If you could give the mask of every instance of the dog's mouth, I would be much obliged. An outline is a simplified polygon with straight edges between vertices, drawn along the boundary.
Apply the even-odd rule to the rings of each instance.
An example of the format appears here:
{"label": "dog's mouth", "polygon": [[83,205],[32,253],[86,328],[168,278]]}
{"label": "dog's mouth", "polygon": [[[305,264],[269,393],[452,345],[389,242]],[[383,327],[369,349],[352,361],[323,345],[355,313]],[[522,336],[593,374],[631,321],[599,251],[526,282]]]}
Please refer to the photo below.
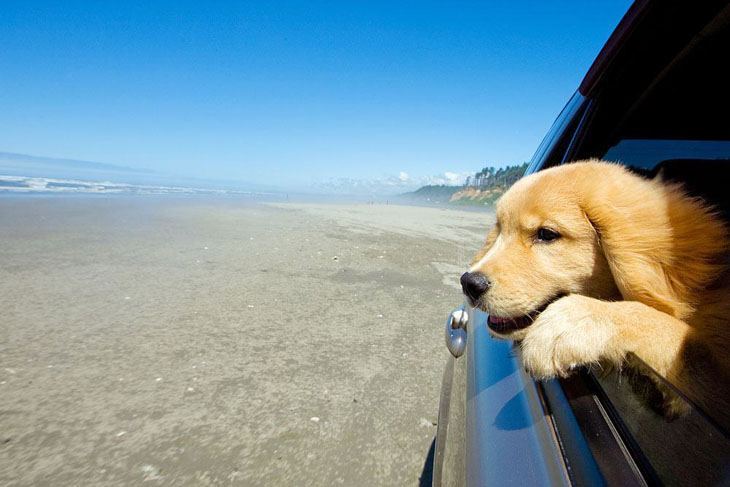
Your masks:
{"label": "dog's mouth", "polygon": [[508,333],[526,328],[532,324],[540,313],[546,309],[551,304],[565,295],[561,293],[550,299],[534,310],[525,315],[514,317],[502,317],[490,314],[488,320],[488,325],[491,330],[497,333],[503,334]]}

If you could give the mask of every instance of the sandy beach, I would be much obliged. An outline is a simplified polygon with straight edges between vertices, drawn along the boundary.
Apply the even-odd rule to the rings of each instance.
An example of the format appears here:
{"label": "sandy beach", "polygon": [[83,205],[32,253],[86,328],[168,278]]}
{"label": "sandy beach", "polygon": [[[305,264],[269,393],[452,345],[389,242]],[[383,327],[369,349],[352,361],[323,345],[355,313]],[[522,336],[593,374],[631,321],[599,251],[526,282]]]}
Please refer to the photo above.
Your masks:
{"label": "sandy beach", "polygon": [[5,485],[202,485],[417,485],[436,429],[440,380],[447,353],[443,341],[443,324],[448,312],[462,301],[457,279],[494,218],[488,213],[393,205],[263,204],[225,198],[73,197],[0,197],[0,484]]}

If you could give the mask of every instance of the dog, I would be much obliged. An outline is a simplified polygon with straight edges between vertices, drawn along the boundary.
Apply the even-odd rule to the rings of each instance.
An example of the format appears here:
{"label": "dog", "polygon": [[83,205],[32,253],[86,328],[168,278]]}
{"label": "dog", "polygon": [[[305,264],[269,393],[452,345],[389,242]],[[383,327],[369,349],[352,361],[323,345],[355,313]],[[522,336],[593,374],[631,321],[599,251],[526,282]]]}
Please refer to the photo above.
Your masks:
{"label": "dog", "polygon": [[[564,377],[579,366],[636,367],[643,362],[728,427],[730,423],[730,299],[730,274],[728,270],[728,228],[718,212],[698,198],[688,196],[680,184],[642,177],[616,163],[588,160],[550,168],[521,179],[502,195],[496,206],[496,222],[461,280],[463,292],[473,306],[489,313],[488,326],[494,336],[519,342],[525,368],[537,379]],[[666,415],[681,412],[676,399],[667,398]]]}

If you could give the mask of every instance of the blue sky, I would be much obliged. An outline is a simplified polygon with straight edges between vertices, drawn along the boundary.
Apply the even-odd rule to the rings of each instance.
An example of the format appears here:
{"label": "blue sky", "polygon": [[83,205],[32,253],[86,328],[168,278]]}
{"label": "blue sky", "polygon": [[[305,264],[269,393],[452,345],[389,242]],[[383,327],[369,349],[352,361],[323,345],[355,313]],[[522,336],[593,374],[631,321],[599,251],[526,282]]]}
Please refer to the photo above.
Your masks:
{"label": "blue sky", "polygon": [[333,180],[397,180],[424,181],[435,174],[473,172],[487,164],[502,165],[526,161],[629,5],[628,1],[470,2],[389,1],[109,2],[61,2],[5,1],[0,14],[0,151],[105,162],[150,169],[183,176],[271,183],[289,187],[309,187]]}

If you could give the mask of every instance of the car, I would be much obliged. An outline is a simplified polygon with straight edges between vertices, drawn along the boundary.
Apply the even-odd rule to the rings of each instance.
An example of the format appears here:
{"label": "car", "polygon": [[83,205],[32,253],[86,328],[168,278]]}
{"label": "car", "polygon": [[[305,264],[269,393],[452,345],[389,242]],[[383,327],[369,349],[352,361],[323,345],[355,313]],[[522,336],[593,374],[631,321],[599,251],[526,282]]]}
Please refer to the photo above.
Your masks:
{"label": "car", "polygon": [[[684,399],[687,412],[671,422],[646,406],[632,390],[640,380],[629,380],[626,370],[606,374],[581,368],[567,378],[536,382],[522,367],[519,345],[491,337],[486,326],[487,314],[464,304],[449,314],[445,326],[446,343],[450,353],[444,372],[433,461],[433,485],[707,485],[730,484],[730,435],[713,417],[713,411],[704,411]],[[692,2],[652,0],[633,3],[540,144],[525,173],[530,174],[552,166],[593,158],[619,162],[640,174],[682,182],[688,191],[714,204],[726,217],[730,215],[730,73],[726,66],[730,47],[730,5],[725,1]],[[657,375],[654,379],[673,386]]]}

